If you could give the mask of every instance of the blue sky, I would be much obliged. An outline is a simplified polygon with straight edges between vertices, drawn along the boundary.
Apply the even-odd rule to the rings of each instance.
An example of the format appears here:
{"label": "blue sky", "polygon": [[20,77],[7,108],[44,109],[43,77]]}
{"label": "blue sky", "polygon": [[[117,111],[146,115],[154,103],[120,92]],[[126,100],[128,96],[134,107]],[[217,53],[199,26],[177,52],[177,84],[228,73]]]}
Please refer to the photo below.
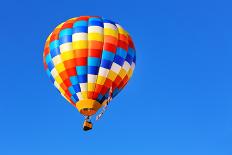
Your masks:
{"label": "blue sky", "polygon": [[[45,0],[35,1],[1,1],[0,17],[1,21],[0,29],[1,59],[0,63],[1,67],[0,128],[0,154],[7,155],[52,155],[76,154],[85,155],[166,155],[232,155],[232,70],[232,19],[231,1],[198,0],[192,1],[151,0],[129,1],[123,0],[111,1],[107,0],[91,1],[67,0],[63,1]],[[133,38],[137,49],[137,64],[133,77],[126,88],[114,100],[102,119],[94,125],[94,129],[89,132],[83,132],[81,128],[83,119],[76,109],[66,102],[57,92],[45,73],[42,62],[42,55],[44,43],[46,38],[56,25],[72,17],[82,15],[99,15],[118,22],[129,31]]]}

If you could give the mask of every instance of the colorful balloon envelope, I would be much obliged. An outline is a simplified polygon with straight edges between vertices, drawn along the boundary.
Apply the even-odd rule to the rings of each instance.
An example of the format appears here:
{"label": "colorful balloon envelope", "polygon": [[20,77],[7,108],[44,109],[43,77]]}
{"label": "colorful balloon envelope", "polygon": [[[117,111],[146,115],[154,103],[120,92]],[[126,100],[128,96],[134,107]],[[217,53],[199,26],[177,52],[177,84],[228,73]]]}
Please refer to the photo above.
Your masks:
{"label": "colorful balloon envelope", "polygon": [[111,99],[115,97],[125,86],[131,77],[135,67],[136,58],[135,49],[132,39],[126,30],[119,25],[119,24],[104,18],[96,16],[82,16],[67,20],[56,27],[52,33],[48,37],[46,41],[43,56],[44,65],[47,73],[52,82],[64,98],[77,108],[80,113],[87,117],[94,115],[100,108],[107,105]]}

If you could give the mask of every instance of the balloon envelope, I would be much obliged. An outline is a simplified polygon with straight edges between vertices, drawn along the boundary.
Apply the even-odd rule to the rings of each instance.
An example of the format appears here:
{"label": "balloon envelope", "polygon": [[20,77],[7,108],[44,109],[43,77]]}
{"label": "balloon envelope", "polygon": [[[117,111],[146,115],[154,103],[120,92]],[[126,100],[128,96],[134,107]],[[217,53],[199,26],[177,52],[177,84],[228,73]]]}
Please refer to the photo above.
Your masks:
{"label": "balloon envelope", "polygon": [[82,16],[70,19],[57,26],[54,30],[48,37],[46,41],[43,56],[45,69],[49,77],[62,96],[77,108],[83,115],[90,116],[96,113],[109,98],[111,99],[117,95],[125,86],[132,75],[135,65],[136,57],[134,44],[129,34],[119,24],[107,19],[95,16]]}

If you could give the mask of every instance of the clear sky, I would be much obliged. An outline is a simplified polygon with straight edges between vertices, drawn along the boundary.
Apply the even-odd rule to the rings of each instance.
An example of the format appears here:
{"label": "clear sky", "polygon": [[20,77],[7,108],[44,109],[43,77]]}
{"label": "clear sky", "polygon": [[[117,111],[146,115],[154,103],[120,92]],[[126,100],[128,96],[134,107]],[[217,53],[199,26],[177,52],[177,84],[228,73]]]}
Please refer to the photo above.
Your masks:
{"label": "clear sky", "polygon": [[[6,0],[1,2],[0,17],[1,70],[0,82],[0,155],[7,155],[88,155],[92,154],[97,155],[232,155],[232,149],[232,22],[232,2],[208,0],[181,1],[163,0],[135,0],[131,1],[123,0],[112,1],[108,0],[88,1],[71,0],[57,1],[53,0],[27,1]],[[94,129],[89,132],[82,132],[82,125],[83,119],[76,109],[63,99],[56,90],[45,73],[42,62],[42,54],[45,41],[50,32],[60,23],[70,18],[82,15],[97,15],[109,18],[120,23],[132,36],[136,46],[137,54],[137,64],[134,75],[127,86],[112,102],[108,110],[100,121],[94,124]]]}

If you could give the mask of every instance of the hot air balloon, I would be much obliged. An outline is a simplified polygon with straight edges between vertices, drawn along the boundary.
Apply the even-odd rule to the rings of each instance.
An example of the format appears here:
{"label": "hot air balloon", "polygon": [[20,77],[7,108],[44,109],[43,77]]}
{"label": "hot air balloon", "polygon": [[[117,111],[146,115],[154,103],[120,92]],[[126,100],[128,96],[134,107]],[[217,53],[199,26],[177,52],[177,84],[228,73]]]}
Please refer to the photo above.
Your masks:
{"label": "hot air balloon", "polygon": [[81,17],[72,18],[58,25],[48,37],[46,41],[43,56],[43,61],[45,69],[50,79],[62,96],[69,102],[78,109],[81,114],[85,116],[85,119],[83,127],[84,130],[88,130],[92,129],[92,124],[89,118],[98,112],[99,108],[104,110],[97,116],[97,120],[102,115],[110,101],[125,87],[132,75],[135,67],[136,58],[135,49],[132,39],[126,30],[119,24],[107,19],[97,16],[79,16]]}

